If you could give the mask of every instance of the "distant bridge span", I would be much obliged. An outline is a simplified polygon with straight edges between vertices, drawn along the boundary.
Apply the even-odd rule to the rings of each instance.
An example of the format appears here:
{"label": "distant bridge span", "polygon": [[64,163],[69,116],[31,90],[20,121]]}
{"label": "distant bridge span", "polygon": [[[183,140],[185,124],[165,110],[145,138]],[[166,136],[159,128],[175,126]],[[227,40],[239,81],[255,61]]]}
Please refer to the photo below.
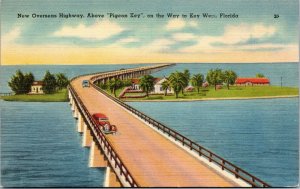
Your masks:
{"label": "distant bridge span", "polygon": [[[157,121],[117,99],[111,96],[93,83],[105,82],[113,78],[128,79],[138,77],[155,72],[173,65],[174,64],[161,64],[150,66],[84,75],[73,78],[69,86],[69,93],[70,103],[76,119],[77,117],[77,124],[78,132],[83,133],[83,146],[90,147],[90,167],[106,167],[106,177],[104,186],[116,187],[120,186],[125,187],[247,187],[251,186],[258,187],[268,187],[270,186],[266,183],[203,147]],[[111,123],[117,126],[118,130],[118,135],[106,135],[99,130],[91,116],[93,114],[99,112],[103,113],[109,117]],[[82,88],[82,80],[89,80],[91,87]]]}

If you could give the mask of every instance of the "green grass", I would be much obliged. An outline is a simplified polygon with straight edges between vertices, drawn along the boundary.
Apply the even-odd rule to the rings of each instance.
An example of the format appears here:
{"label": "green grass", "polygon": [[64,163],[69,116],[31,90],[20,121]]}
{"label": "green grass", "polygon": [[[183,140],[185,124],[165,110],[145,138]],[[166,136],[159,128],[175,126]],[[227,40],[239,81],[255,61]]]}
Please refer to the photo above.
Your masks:
{"label": "green grass", "polygon": [[178,99],[175,98],[175,95],[170,95],[166,96],[162,95],[150,95],[149,97],[132,99],[126,99],[126,101],[135,100],[133,101],[139,100],[178,100],[185,99],[191,100],[195,99],[218,98],[234,98],[245,97],[243,98],[252,97],[262,97],[275,96],[279,96],[298,95],[299,93],[299,89],[297,88],[289,87],[267,86],[253,86],[242,87],[232,86],[229,91],[227,88],[219,89],[215,91],[213,87],[208,88],[206,89],[202,89],[198,95],[197,91],[191,92],[184,92],[184,94],[179,93],[179,95]]}
{"label": "green grass", "polygon": [[53,94],[40,94],[30,95],[26,94],[18,95],[7,96],[3,96],[0,98],[6,101],[15,101],[32,102],[64,102],[68,101],[67,89],[63,89]]}

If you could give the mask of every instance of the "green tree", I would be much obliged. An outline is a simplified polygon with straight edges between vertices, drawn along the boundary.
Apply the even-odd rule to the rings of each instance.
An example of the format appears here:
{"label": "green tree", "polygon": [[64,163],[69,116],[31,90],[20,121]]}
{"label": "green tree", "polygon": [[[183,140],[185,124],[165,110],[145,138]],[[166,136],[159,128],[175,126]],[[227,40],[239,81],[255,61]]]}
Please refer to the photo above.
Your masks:
{"label": "green tree", "polygon": [[112,78],[112,79],[108,81],[108,88],[110,89],[111,93],[113,93],[116,98],[116,93],[117,89],[121,88],[123,85],[122,81],[118,78]]}
{"label": "green tree", "polygon": [[224,78],[224,82],[226,83],[227,87],[228,91],[229,89],[229,85],[233,85],[235,82],[237,78],[237,75],[234,71],[230,70],[225,70],[223,74]]}
{"label": "green tree", "polygon": [[27,72],[24,76],[24,86],[26,93],[30,92],[31,90],[31,86],[33,83],[35,79],[33,74],[30,72],[28,74]]}
{"label": "green tree", "polygon": [[24,94],[30,92],[30,89],[32,84],[34,80],[34,77],[32,73],[27,73],[24,75],[21,70],[17,70],[15,74],[15,75],[12,76],[10,82],[9,80],[8,84],[13,92],[14,91],[17,94]]}
{"label": "green tree", "polygon": [[146,92],[146,96],[148,97],[149,96],[149,92],[153,90],[154,88],[154,77],[150,75],[147,75],[143,76],[140,80],[140,86],[143,91]]}
{"label": "green tree", "polygon": [[264,78],[265,77],[264,74],[260,73],[257,73],[256,76],[256,78]]}
{"label": "green tree", "polygon": [[207,80],[209,84],[214,85],[216,91],[216,86],[220,84],[222,84],[223,80],[224,82],[223,74],[221,69],[211,69],[207,74],[206,80]]}
{"label": "green tree", "polygon": [[103,83],[101,81],[98,85],[100,88],[105,90],[108,89],[108,83],[107,82]]}
{"label": "green tree", "polygon": [[164,78],[167,79],[161,83],[163,84],[161,84],[162,86],[163,91],[164,89],[164,96],[168,95],[167,94],[167,91],[171,86],[170,80],[168,78]]}
{"label": "green tree", "polygon": [[204,76],[201,74],[197,74],[193,75],[193,76],[191,80],[192,86],[196,87],[199,94],[200,89],[202,86],[204,80]]}
{"label": "green tree", "polygon": [[55,92],[56,90],[57,85],[55,76],[48,71],[47,70],[43,79],[43,85],[42,90],[43,90],[45,94],[50,94]]}
{"label": "green tree", "polygon": [[12,90],[13,91],[17,94],[21,94],[24,93],[24,84],[23,86],[24,80],[24,74],[19,70],[17,70],[15,74],[15,75],[12,76],[11,79],[8,83],[8,84]]}
{"label": "green tree", "polygon": [[178,97],[178,95],[180,91],[181,91],[185,84],[185,80],[182,76],[182,73],[181,73],[177,71],[172,73],[171,74],[169,78],[171,85],[171,86],[173,89],[175,93],[176,97],[177,99]]}
{"label": "green tree", "polygon": [[189,70],[185,69],[180,75],[181,75],[183,81],[184,81],[183,85],[181,89],[182,94],[184,94],[184,90],[189,84],[190,78],[190,74]]}
{"label": "green tree", "polygon": [[64,73],[59,73],[55,75],[56,77],[56,83],[59,90],[60,90],[67,87],[69,83],[69,81],[67,77]]}
{"label": "green tree", "polygon": [[128,80],[123,80],[123,86],[124,86],[128,87],[132,85],[132,83],[130,79],[126,79]]}

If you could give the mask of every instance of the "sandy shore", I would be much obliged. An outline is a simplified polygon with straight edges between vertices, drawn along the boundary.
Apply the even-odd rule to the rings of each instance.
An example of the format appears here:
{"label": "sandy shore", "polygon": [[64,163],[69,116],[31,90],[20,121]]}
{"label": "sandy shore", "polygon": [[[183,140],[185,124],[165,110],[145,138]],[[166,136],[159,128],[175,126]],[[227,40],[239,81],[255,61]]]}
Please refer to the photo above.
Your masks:
{"label": "sandy shore", "polygon": [[300,96],[298,95],[284,95],[280,96],[270,96],[252,97],[236,97],[218,98],[211,98],[193,99],[183,99],[165,100],[123,100],[126,102],[181,102],[198,101],[203,101],[220,100],[244,100],[261,99],[265,99],[282,98],[295,98]]}

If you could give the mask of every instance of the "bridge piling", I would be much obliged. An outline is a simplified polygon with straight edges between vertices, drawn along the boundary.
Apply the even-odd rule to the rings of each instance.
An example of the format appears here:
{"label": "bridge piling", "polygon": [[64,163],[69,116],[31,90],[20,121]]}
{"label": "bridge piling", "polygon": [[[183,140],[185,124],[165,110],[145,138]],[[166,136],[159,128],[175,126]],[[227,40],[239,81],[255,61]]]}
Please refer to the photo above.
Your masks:
{"label": "bridge piling", "polygon": [[89,163],[89,167],[106,167],[108,166],[107,161],[106,161],[103,153],[101,153],[101,151],[98,147],[94,141],[92,141],[90,151]]}
{"label": "bridge piling", "polygon": [[77,130],[80,134],[81,133],[83,132],[83,128],[84,122],[81,114],[79,112],[78,117],[77,126]]}
{"label": "bridge piling", "polygon": [[[78,109],[76,105],[74,105],[74,110],[73,117],[76,119],[78,119],[78,113],[79,115]],[[75,103],[74,102],[74,104],[75,104]]]}
{"label": "bridge piling", "polygon": [[110,166],[109,165],[106,169],[105,177],[104,186],[105,187],[121,187],[121,184],[116,175]]}
{"label": "bridge piling", "polygon": [[90,147],[93,139],[92,138],[90,131],[90,130],[86,124],[84,122],[83,131],[83,139],[82,146],[85,147]]}

